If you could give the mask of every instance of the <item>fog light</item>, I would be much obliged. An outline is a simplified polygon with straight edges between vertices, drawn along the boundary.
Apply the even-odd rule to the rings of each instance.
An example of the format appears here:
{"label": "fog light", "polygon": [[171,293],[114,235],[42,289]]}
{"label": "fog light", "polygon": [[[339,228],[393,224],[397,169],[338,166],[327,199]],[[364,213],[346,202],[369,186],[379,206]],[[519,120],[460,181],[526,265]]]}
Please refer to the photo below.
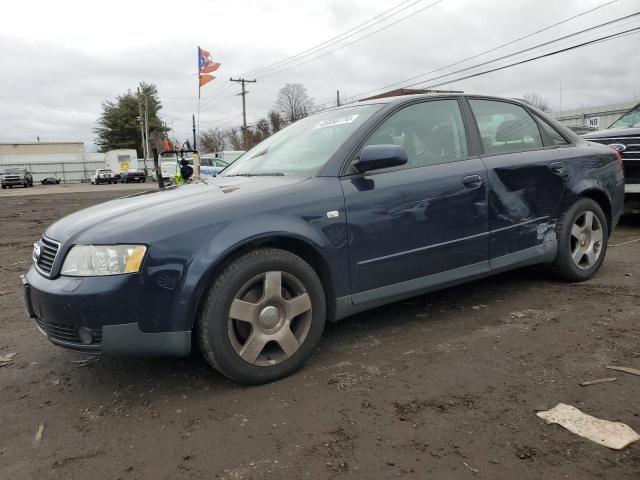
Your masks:
{"label": "fog light", "polygon": [[80,327],[78,330],[78,335],[83,344],[87,345],[93,343],[93,336],[91,331],[86,327]]}

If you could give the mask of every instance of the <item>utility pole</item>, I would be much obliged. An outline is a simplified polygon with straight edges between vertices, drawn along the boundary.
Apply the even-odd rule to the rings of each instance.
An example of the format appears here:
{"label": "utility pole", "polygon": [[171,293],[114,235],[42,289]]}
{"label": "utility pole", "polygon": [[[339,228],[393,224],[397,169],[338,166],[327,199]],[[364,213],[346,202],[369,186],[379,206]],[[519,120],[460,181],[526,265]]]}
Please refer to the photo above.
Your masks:
{"label": "utility pole", "polygon": [[138,94],[139,114],[139,119],[141,134],[141,141],[143,158],[146,164],[147,150],[147,143],[145,139],[144,116],[143,118],[142,104],[140,96],[140,88],[137,89]]}
{"label": "utility pole", "polygon": [[340,99],[340,94],[339,90],[336,91],[337,95],[337,106],[341,106]]}
{"label": "utility pole", "polygon": [[245,88],[245,83],[256,83],[257,81],[256,79],[252,80],[248,80],[241,78],[235,79],[231,77],[229,81],[236,82],[240,82],[242,87],[241,94],[242,98],[243,114],[243,141],[244,149],[247,150],[248,143],[247,142],[247,133],[246,110],[246,100],[245,98],[247,93],[249,93]]}
{"label": "utility pole", "polygon": [[195,115],[192,114],[192,122],[193,142],[193,149],[196,150],[197,150],[196,132],[196,128]]}
{"label": "utility pole", "polygon": [[[144,108],[145,126],[146,148],[147,153],[150,151],[149,150],[149,135],[148,112],[148,99],[146,94],[145,92],[144,99]],[[146,174],[147,168],[147,155],[146,153],[145,155],[144,162],[144,168]]]}

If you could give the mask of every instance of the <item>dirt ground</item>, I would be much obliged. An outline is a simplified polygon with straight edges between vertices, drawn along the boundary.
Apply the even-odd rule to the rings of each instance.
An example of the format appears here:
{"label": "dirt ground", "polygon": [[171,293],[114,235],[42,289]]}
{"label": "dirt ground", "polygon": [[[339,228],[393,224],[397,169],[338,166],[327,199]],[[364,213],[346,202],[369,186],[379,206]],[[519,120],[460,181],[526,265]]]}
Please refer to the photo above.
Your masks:
{"label": "dirt ground", "polygon": [[[614,452],[537,418],[535,412],[564,401],[600,418],[624,422],[640,432],[640,377],[603,368],[609,364],[640,368],[640,242],[610,248],[602,271],[593,280],[580,284],[557,283],[543,268],[524,269],[380,308],[327,327],[321,346],[302,372],[274,384],[256,387],[240,387],[210,370],[200,357],[141,359],[105,357],[78,363],[89,356],[67,351],[49,344],[26,317],[22,303],[19,277],[29,266],[32,244],[53,220],[76,210],[124,193],[106,188],[86,193],[0,197],[0,355],[17,352],[11,363],[0,368],[0,479],[297,479],[301,478],[530,479],[640,479],[640,443]],[[640,237],[640,219],[626,219],[610,240],[614,246]],[[578,382],[614,376],[618,381],[581,388]],[[33,440],[43,424],[42,441]]]}

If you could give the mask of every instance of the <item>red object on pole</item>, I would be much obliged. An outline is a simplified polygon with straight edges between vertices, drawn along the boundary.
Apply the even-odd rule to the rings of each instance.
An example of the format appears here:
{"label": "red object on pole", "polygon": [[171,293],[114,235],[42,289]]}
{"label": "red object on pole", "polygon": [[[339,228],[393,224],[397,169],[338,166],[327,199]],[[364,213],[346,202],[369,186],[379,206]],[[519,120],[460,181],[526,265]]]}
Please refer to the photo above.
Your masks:
{"label": "red object on pole", "polygon": [[199,75],[199,86],[201,87],[205,85],[207,83],[215,79],[217,77],[210,75],[204,74],[200,74],[202,75]]}

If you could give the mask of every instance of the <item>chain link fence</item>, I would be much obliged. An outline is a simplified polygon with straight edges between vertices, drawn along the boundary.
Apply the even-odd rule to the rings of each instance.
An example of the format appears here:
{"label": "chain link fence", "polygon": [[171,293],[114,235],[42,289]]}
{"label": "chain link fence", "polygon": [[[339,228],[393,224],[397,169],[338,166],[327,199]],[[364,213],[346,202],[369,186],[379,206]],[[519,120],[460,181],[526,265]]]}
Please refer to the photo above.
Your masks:
{"label": "chain link fence", "polygon": [[39,182],[45,178],[52,177],[59,179],[64,183],[85,182],[89,182],[96,169],[105,168],[104,160],[96,161],[56,162],[7,163],[3,163],[0,169],[15,168],[25,168],[32,173],[34,182]]}

